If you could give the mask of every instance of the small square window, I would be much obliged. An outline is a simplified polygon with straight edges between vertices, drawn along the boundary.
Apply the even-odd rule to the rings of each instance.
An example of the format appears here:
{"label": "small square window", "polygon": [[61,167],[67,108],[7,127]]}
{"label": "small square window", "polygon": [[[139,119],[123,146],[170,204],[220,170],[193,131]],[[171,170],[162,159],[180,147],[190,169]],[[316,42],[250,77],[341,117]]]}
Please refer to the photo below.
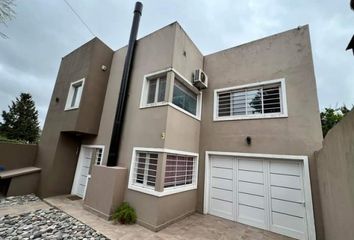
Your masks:
{"label": "small square window", "polygon": [[84,84],[84,79],[71,83],[67,99],[66,103],[65,110],[69,110],[79,108],[82,93]]}

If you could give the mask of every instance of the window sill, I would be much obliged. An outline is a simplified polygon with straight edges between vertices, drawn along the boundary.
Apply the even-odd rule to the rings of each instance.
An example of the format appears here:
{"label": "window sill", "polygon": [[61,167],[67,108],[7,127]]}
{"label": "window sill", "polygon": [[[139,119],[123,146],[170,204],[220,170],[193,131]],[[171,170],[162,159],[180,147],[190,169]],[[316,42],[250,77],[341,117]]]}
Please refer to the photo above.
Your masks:
{"label": "window sill", "polygon": [[80,108],[78,107],[71,107],[69,108],[65,108],[64,111],[69,111],[74,110]]}
{"label": "window sill", "polygon": [[146,105],[140,106],[140,109],[150,108],[157,107],[166,106],[170,106],[179,111],[199,121],[201,120],[200,116],[196,116],[181,108],[174,104],[170,102],[163,102],[161,103],[150,104]]}
{"label": "window sill", "polygon": [[241,116],[223,117],[215,117],[214,116],[213,121],[231,121],[244,120],[261,119],[265,119],[282,118],[286,118],[289,116],[286,114],[270,114],[268,115],[255,115]]}
{"label": "window sill", "polygon": [[195,185],[184,186],[172,188],[170,189],[166,189],[162,192],[158,192],[152,189],[147,188],[138,186],[136,185],[130,185],[129,184],[128,189],[140,192],[158,197],[162,197],[166,196],[183,192],[197,189],[197,186]]}

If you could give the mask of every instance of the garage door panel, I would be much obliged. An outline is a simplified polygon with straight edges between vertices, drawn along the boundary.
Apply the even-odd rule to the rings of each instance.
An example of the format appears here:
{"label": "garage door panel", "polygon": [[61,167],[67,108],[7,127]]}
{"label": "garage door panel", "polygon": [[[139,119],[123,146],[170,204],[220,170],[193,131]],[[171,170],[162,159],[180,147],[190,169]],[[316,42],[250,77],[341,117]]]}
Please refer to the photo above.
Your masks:
{"label": "garage door panel", "polygon": [[270,172],[272,173],[276,173],[292,175],[300,176],[300,162],[295,161],[279,160],[274,160],[270,161]]}
{"label": "garage door panel", "polygon": [[301,189],[301,183],[300,178],[299,176],[295,176],[276,174],[271,174],[271,185],[274,186],[279,186],[284,187],[297,189]]}
{"label": "garage door panel", "polygon": [[264,197],[254,195],[243,193],[239,193],[238,196],[239,204],[241,204],[246,205],[263,209],[265,208],[265,201]]}
{"label": "garage door panel", "polygon": [[264,186],[265,185],[261,184],[246,182],[239,182],[238,186],[239,192],[252,194],[262,196],[264,196]]}
{"label": "garage door panel", "polygon": [[302,218],[297,217],[279,213],[273,212],[272,215],[272,221],[273,225],[279,226],[285,228],[291,229],[300,232],[305,232],[306,230],[304,219]]}
{"label": "garage door panel", "polygon": [[233,204],[232,202],[225,201],[218,199],[213,199],[212,197],[210,204],[210,212],[214,215],[232,220]]}
{"label": "garage door panel", "polygon": [[271,197],[274,198],[282,200],[290,201],[295,202],[302,202],[303,198],[302,195],[301,190],[296,189],[292,189],[279,187],[272,186],[271,189]]}
{"label": "garage door panel", "polygon": [[212,198],[214,198],[227,201],[232,202],[233,200],[233,193],[232,191],[215,188],[212,188],[211,190],[211,194]]}
{"label": "garage door panel", "polygon": [[264,179],[263,174],[262,172],[255,172],[251,171],[239,170],[238,173],[238,179],[242,181],[257,183],[264,183]]}
{"label": "garage door panel", "polygon": [[298,203],[280,200],[276,199],[272,199],[271,203],[272,207],[272,211],[280,213],[284,213],[286,214],[295,216],[300,217],[305,217],[305,211],[302,203]]}
{"label": "garage door panel", "polygon": [[213,160],[211,164],[212,167],[217,167],[233,169],[233,160],[236,158],[232,157],[228,157],[218,156],[217,157],[213,157]]}
{"label": "garage door panel", "polygon": [[252,171],[263,172],[263,160],[247,159],[238,159],[239,165],[239,169],[244,170]]}
{"label": "garage door panel", "polygon": [[295,160],[273,159],[264,159],[241,157],[226,157],[213,156],[211,162],[209,192],[209,205],[210,213],[214,215],[275,232],[299,239],[308,239],[308,229],[306,217],[306,209],[303,203],[304,199],[303,181],[302,177],[303,165],[300,161]]}
{"label": "garage door panel", "polygon": [[224,168],[218,167],[213,167],[212,170],[212,176],[215,177],[227,179],[233,179],[233,169]]}
{"label": "garage door panel", "polygon": [[261,224],[264,225],[265,221],[265,211],[262,209],[252,207],[245,205],[240,204],[239,207],[239,218],[250,220]]}
{"label": "garage door panel", "polygon": [[228,190],[230,190],[230,192],[233,188],[233,181],[228,179],[224,179],[213,177],[212,180],[212,184],[211,182],[212,187]]}

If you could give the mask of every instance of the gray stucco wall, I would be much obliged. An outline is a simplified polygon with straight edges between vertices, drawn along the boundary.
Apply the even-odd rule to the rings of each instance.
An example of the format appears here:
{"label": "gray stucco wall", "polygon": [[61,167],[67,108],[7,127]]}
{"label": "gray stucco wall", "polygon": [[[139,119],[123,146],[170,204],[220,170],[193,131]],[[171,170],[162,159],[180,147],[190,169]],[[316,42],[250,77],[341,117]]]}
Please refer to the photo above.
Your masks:
{"label": "gray stucco wall", "polygon": [[[310,167],[317,228],[321,229],[320,218],[320,210],[318,204],[318,191],[316,177],[316,169],[311,161],[313,152],[321,148],[322,136],[318,103],[308,26],[304,26],[299,29],[294,29],[252,42],[209,55],[204,58],[204,70],[209,78],[209,87],[203,93],[203,102],[200,141],[200,157],[198,196],[198,208],[201,212],[203,206],[204,184],[204,174],[205,168],[204,163],[205,151],[217,151],[274,154],[305,155],[310,156]],[[215,89],[230,87],[280,78],[285,78],[288,113],[288,117],[284,118],[223,121],[213,121],[214,93]],[[245,140],[247,136],[252,136],[252,145],[247,145]]]}
{"label": "gray stucco wall", "polygon": [[[134,63],[130,80],[129,95],[124,124],[118,166],[130,168],[131,160],[134,147],[159,148],[166,148],[199,153],[199,137],[200,121],[193,118],[169,106],[163,106],[140,109],[140,105],[144,76],[145,75],[172,67],[191,82],[193,70],[203,67],[203,56],[177,23],[173,23],[137,41]],[[132,190],[126,189],[125,198],[137,211],[139,223],[156,231],[166,224],[195,211],[197,190],[193,190],[164,197],[158,197]],[[122,74],[126,50],[125,46],[114,53],[111,72],[108,82],[99,131],[97,138],[83,139],[83,144],[106,145],[103,164],[107,162],[108,153],[111,134]],[[165,133],[165,139],[161,138],[161,133]],[[176,204],[183,207],[170,207]]]}
{"label": "gray stucco wall", "polygon": [[2,165],[5,169],[6,170],[10,170],[20,168],[33,166],[36,157],[37,149],[37,145],[31,144],[24,144],[4,143],[0,143],[0,165]]}
{"label": "gray stucco wall", "polygon": [[352,239],[354,235],[354,152],[354,111],[351,111],[347,116],[332,129],[327,134],[323,142],[323,148],[316,153],[316,158],[319,181],[320,194],[323,216],[325,239],[329,240],[333,239],[342,240]]}
{"label": "gray stucco wall", "polygon": [[[83,137],[97,134],[100,123],[99,121],[102,109],[113,51],[97,38],[95,38],[90,41],[66,56],[62,60],[54,88],[44,126],[43,131],[38,147],[37,159],[35,164],[42,169],[39,184],[38,194],[43,197],[70,193],[72,185],[78,157],[81,142]],[[68,111],[64,111],[67,98],[71,82],[82,79],[85,78],[85,82],[79,108]],[[108,71],[101,71],[101,65],[108,66]]]}

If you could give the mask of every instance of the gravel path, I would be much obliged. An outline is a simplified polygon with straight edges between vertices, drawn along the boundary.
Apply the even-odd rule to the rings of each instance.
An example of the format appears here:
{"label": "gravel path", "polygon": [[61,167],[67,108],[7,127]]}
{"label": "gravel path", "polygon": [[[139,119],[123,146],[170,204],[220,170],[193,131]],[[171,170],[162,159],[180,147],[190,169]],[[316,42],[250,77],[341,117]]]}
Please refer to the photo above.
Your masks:
{"label": "gravel path", "polygon": [[22,205],[31,202],[41,201],[40,200],[38,197],[33,194],[27,194],[29,195],[17,196],[10,197],[4,198],[0,198],[0,208],[2,207],[6,207],[16,205]]}
{"label": "gravel path", "polygon": [[[18,215],[7,215],[0,217],[0,239],[10,239],[14,240],[21,239],[25,240],[30,239],[83,239],[88,240],[95,239],[102,240],[109,239],[97,232],[93,229],[67,214],[62,211],[55,208],[50,208],[48,209],[38,209],[38,210]],[[5,201],[1,200],[0,204],[3,206],[9,206],[16,207],[16,201],[19,205],[28,203],[31,198],[34,201],[42,201],[33,195],[30,196],[26,195],[26,196],[10,198]]]}

